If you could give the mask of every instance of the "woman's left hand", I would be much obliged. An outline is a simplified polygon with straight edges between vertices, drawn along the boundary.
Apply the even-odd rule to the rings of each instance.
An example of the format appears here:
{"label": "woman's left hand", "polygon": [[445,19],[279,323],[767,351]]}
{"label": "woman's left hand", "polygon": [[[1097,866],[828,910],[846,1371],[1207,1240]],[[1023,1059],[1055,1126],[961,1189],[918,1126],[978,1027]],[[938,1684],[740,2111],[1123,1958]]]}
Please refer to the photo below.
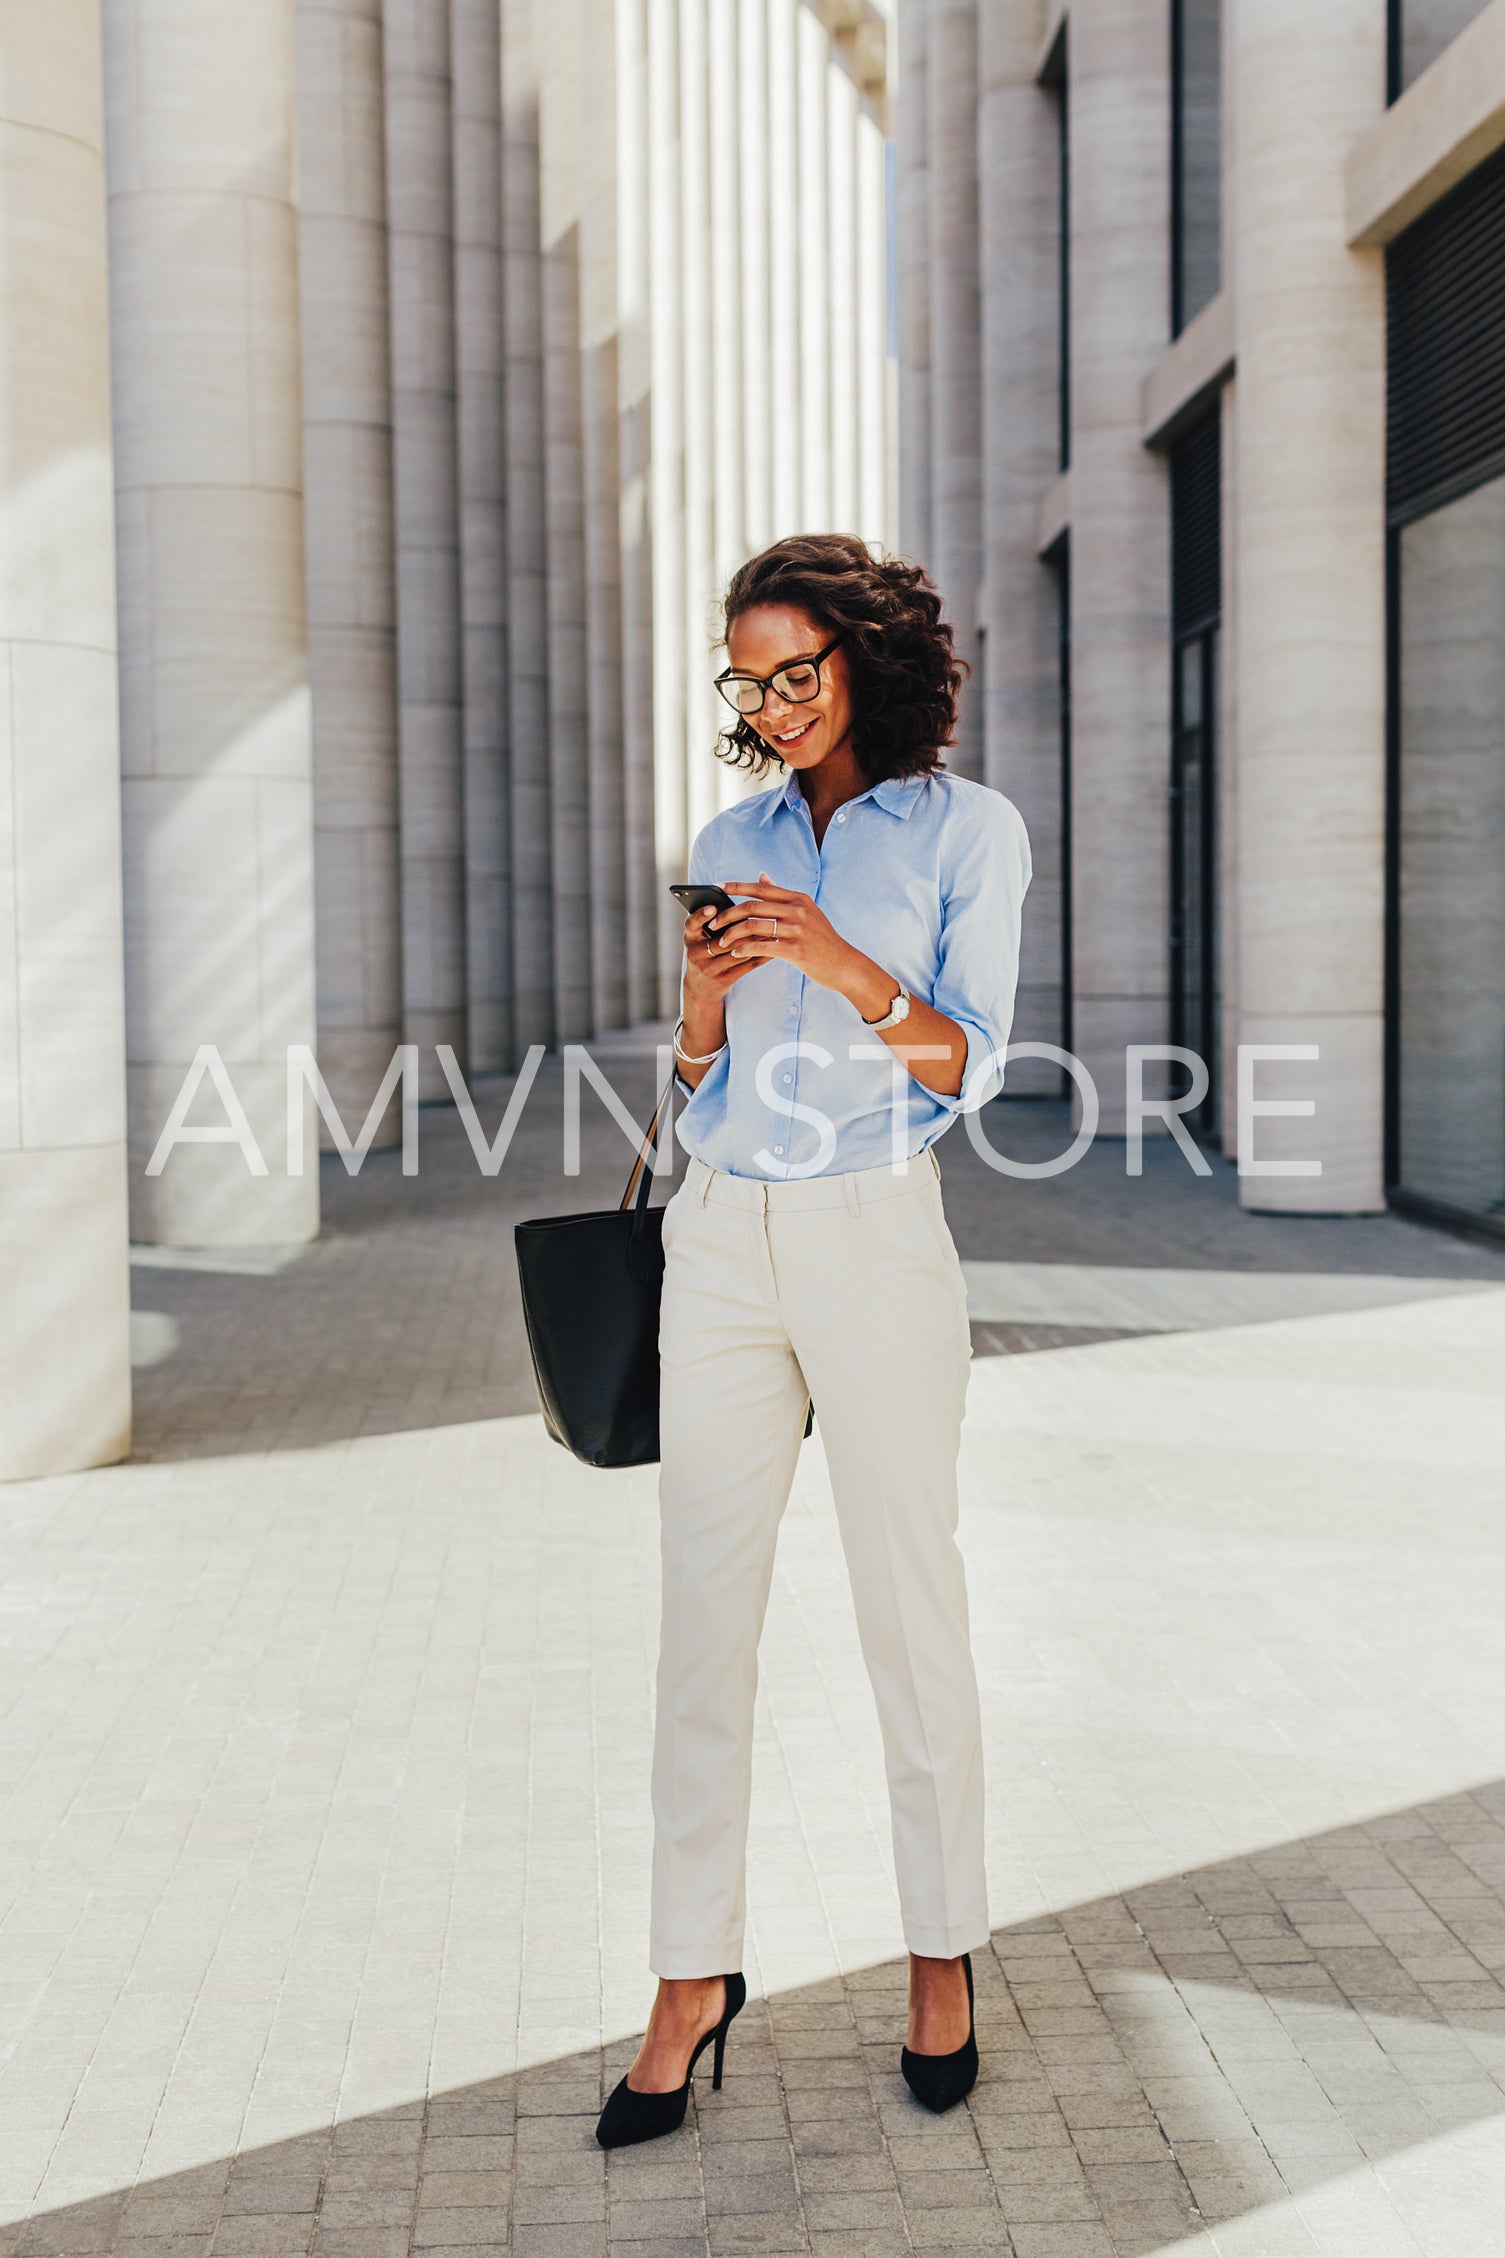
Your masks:
{"label": "woman's left hand", "polygon": [[[741,898],[703,936],[709,947],[754,965],[759,959],[788,961],[815,983],[844,995],[870,1026],[890,1012],[899,984],[885,969],[841,937],[810,895],[775,885],[765,874],[754,882],[726,880],[725,891]],[[911,997],[908,1015],[882,1038],[924,1086],[953,1097],[961,1091],[967,1056],[967,1038],[961,1026],[918,997]]]}
{"label": "woman's left hand", "polygon": [[714,931],[705,936],[712,946],[744,959],[776,959],[790,963],[819,985],[842,992],[869,961],[841,937],[810,895],[776,885],[764,875],[754,882],[726,880],[724,890],[739,897],[732,911],[718,914]]}

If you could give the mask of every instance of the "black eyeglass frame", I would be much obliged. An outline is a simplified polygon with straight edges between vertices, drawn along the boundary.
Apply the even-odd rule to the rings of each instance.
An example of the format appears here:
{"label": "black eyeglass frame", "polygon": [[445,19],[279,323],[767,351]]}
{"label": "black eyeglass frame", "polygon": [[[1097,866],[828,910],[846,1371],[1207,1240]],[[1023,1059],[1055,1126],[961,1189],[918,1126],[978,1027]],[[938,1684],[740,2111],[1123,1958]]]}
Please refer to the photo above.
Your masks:
{"label": "black eyeglass frame", "polygon": [[[814,666],[816,674],[815,688],[804,698],[794,697],[780,689],[779,694],[786,704],[810,703],[820,692],[822,667],[827,659],[839,648],[843,638],[839,636],[817,653],[796,655],[766,678],[728,668],[714,679],[714,686],[727,704],[740,720],[750,720],[763,711],[769,689],[776,685],[780,676],[799,666]],[[761,692],[759,705],[749,711],[740,706],[728,687],[733,682],[756,684]]]}

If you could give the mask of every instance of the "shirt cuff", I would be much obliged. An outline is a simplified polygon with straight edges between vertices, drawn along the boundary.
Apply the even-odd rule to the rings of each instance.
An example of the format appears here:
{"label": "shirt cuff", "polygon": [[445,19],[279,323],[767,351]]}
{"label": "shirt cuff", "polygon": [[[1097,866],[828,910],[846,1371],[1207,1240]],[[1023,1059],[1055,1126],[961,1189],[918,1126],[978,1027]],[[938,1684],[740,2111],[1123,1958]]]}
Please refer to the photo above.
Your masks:
{"label": "shirt cuff", "polygon": [[957,1013],[947,1013],[962,1030],[966,1039],[967,1053],[961,1090],[953,1095],[926,1086],[926,1094],[952,1116],[978,1111],[1002,1090],[1004,1079],[1003,1055],[991,1032]]}

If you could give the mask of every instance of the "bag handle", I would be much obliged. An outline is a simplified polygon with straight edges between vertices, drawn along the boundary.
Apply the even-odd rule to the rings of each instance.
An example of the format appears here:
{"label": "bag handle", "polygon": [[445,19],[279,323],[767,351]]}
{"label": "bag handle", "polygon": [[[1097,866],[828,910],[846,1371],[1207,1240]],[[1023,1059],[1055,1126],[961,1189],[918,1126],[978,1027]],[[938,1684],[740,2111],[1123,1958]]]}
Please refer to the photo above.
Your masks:
{"label": "bag handle", "polygon": [[650,1153],[657,1154],[660,1124],[671,1103],[674,1077],[671,1071],[632,1167],[625,1191],[619,1204],[619,1213],[633,1207],[636,1219],[634,1237],[641,1232],[641,1219],[648,1206],[654,1172],[648,1165]]}

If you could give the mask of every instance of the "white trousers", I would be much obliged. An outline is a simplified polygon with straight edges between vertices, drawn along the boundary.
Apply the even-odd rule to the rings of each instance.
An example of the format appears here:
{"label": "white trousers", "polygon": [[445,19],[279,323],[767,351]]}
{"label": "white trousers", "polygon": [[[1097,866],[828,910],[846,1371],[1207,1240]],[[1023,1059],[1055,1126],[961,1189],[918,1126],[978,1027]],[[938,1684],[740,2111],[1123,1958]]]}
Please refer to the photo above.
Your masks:
{"label": "white trousers", "polygon": [[986,1943],[981,1732],[962,1562],[956,1543],[956,1462],[970,1353],[964,1282],[943,1213],[935,1161],[923,1155],[899,1178],[889,1168],[775,1184],[724,1175],[695,1160],[665,1213],[661,1416],[662,1618],[653,1773],[655,1836],[650,1960],[655,1975],[683,1979],[741,1967],[756,1662],[780,1519],[792,1484],[809,1394],[826,1451],[861,1642],[883,1733],[905,1941],[912,1952],[946,1958]]}

